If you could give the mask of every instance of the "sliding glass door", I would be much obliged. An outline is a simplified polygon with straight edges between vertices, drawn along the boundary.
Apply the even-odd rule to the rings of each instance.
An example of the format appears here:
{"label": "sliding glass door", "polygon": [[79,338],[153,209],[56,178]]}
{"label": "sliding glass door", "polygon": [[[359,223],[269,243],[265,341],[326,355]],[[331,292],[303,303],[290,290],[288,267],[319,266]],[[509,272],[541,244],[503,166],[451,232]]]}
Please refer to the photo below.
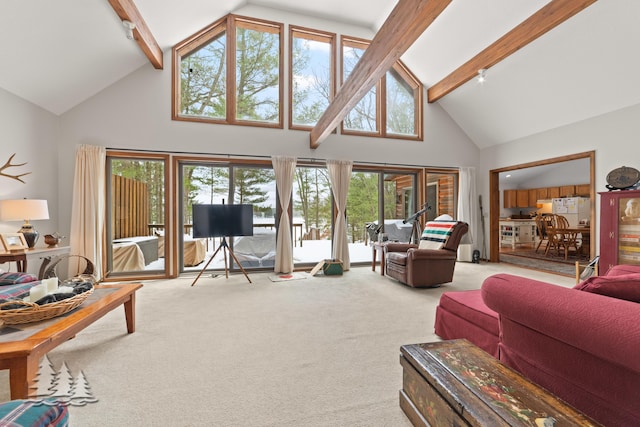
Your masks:
{"label": "sliding glass door", "polygon": [[164,260],[163,235],[165,227],[165,205],[166,157],[141,157],[130,155],[119,155],[110,153],[107,158],[107,171],[109,178],[107,182],[107,208],[106,236],[107,276],[139,276],[165,274],[166,270]]}
{"label": "sliding glass door", "polygon": [[[276,219],[277,206],[275,177],[272,169],[267,167],[241,166],[200,161],[180,163],[180,188],[181,210],[179,227],[184,230],[177,240],[179,249],[180,271],[200,271],[209,263],[207,270],[225,270],[225,250],[219,250],[222,238],[195,237],[193,233],[194,226],[193,205],[200,204],[248,204],[253,206],[253,236],[225,236],[227,243],[243,268],[247,269],[266,268],[273,268],[275,259]],[[240,269],[228,252],[226,269]]]}

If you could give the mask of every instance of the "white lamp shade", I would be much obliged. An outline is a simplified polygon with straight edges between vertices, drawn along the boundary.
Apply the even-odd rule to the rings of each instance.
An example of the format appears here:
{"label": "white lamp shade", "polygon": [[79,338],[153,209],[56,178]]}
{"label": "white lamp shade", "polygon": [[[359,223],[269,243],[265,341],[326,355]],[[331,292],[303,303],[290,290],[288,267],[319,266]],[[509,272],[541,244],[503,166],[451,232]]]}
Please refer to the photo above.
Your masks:
{"label": "white lamp shade", "polygon": [[48,205],[47,200],[19,199],[14,200],[0,200],[0,221],[8,221],[43,220],[49,219]]}

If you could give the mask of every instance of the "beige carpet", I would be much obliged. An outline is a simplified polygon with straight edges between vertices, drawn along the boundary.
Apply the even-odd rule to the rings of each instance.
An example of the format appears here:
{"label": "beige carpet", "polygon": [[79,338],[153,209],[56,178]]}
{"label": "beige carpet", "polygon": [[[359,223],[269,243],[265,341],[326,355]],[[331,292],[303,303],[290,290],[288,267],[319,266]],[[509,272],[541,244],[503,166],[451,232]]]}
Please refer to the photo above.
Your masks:
{"label": "beige carpet", "polygon": [[[115,310],[48,355],[56,368],[65,362],[75,376],[82,370],[98,402],[70,409],[72,426],[367,426],[411,426],[397,404],[402,374],[398,359],[400,345],[438,340],[433,331],[435,307],[442,291],[478,288],[485,277],[500,272],[519,274],[571,287],[573,279],[518,268],[505,264],[480,264],[458,263],[454,283],[439,288],[413,289],[381,276],[367,267],[353,268],[343,276],[313,277],[304,280],[270,282],[269,273],[251,274],[252,285],[241,275],[213,278],[204,276],[191,288],[192,276],[174,280],[146,282],[137,299],[137,332],[126,335],[123,309]],[[9,400],[7,371],[1,371],[0,399]]]}

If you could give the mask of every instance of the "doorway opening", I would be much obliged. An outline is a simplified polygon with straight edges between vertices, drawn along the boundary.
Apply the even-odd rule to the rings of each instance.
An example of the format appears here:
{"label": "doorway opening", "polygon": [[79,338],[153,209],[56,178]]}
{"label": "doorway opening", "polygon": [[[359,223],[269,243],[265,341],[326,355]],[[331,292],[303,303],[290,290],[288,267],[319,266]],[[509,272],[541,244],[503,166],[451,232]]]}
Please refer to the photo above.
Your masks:
{"label": "doorway opening", "polygon": [[[490,171],[490,250],[489,261],[494,262],[510,262],[524,267],[570,275],[574,274],[576,260],[582,261],[592,259],[596,250],[590,239],[595,230],[595,151],[581,153],[496,169]],[[573,221],[567,228],[576,230],[574,234],[577,244],[569,248],[551,246],[544,231],[536,220],[553,215],[568,217]],[[581,206],[578,214],[576,204]]]}

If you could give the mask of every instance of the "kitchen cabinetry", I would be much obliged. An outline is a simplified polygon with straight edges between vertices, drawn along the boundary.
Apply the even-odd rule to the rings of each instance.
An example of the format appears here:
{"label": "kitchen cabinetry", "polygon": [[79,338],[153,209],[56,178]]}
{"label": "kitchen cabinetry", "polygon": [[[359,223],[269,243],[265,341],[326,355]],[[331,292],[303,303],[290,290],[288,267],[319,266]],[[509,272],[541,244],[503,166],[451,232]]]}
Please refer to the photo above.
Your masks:
{"label": "kitchen cabinetry", "polygon": [[619,264],[627,264],[640,265],[640,190],[632,190],[630,191],[623,191],[601,192],[600,214],[600,274],[604,274],[613,266]]}
{"label": "kitchen cabinetry", "polygon": [[566,185],[560,187],[560,197],[573,197],[575,194],[575,185]]}
{"label": "kitchen cabinetry", "polygon": [[517,244],[531,244],[535,243],[536,233],[536,224],[534,220],[502,220],[499,222],[500,226],[500,245],[510,245],[514,250]]}
{"label": "kitchen cabinetry", "polygon": [[548,187],[547,190],[548,198],[550,199],[555,198],[559,198],[560,196],[560,187]]}
{"label": "kitchen cabinetry", "polygon": [[535,208],[538,200],[545,200],[564,197],[572,197],[578,195],[588,197],[590,193],[590,184],[584,184],[580,185],[570,185],[555,187],[549,187],[530,189],[511,189],[503,191],[503,208]]}
{"label": "kitchen cabinetry", "polygon": [[520,208],[524,208],[529,207],[529,199],[528,190],[517,190],[517,207]]}
{"label": "kitchen cabinetry", "polygon": [[504,190],[503,195],[503,204],[504,208],[513,208],[517,207],[517,192],[514,188],[514,190]]}
{"label": "kitchen cabinetry", "polygon": [[586,197],[590,197],[590,191],[591,189],[589,184],[585,184],[581,185],[576,185],[575,188],[575,195],[577,196]]}

